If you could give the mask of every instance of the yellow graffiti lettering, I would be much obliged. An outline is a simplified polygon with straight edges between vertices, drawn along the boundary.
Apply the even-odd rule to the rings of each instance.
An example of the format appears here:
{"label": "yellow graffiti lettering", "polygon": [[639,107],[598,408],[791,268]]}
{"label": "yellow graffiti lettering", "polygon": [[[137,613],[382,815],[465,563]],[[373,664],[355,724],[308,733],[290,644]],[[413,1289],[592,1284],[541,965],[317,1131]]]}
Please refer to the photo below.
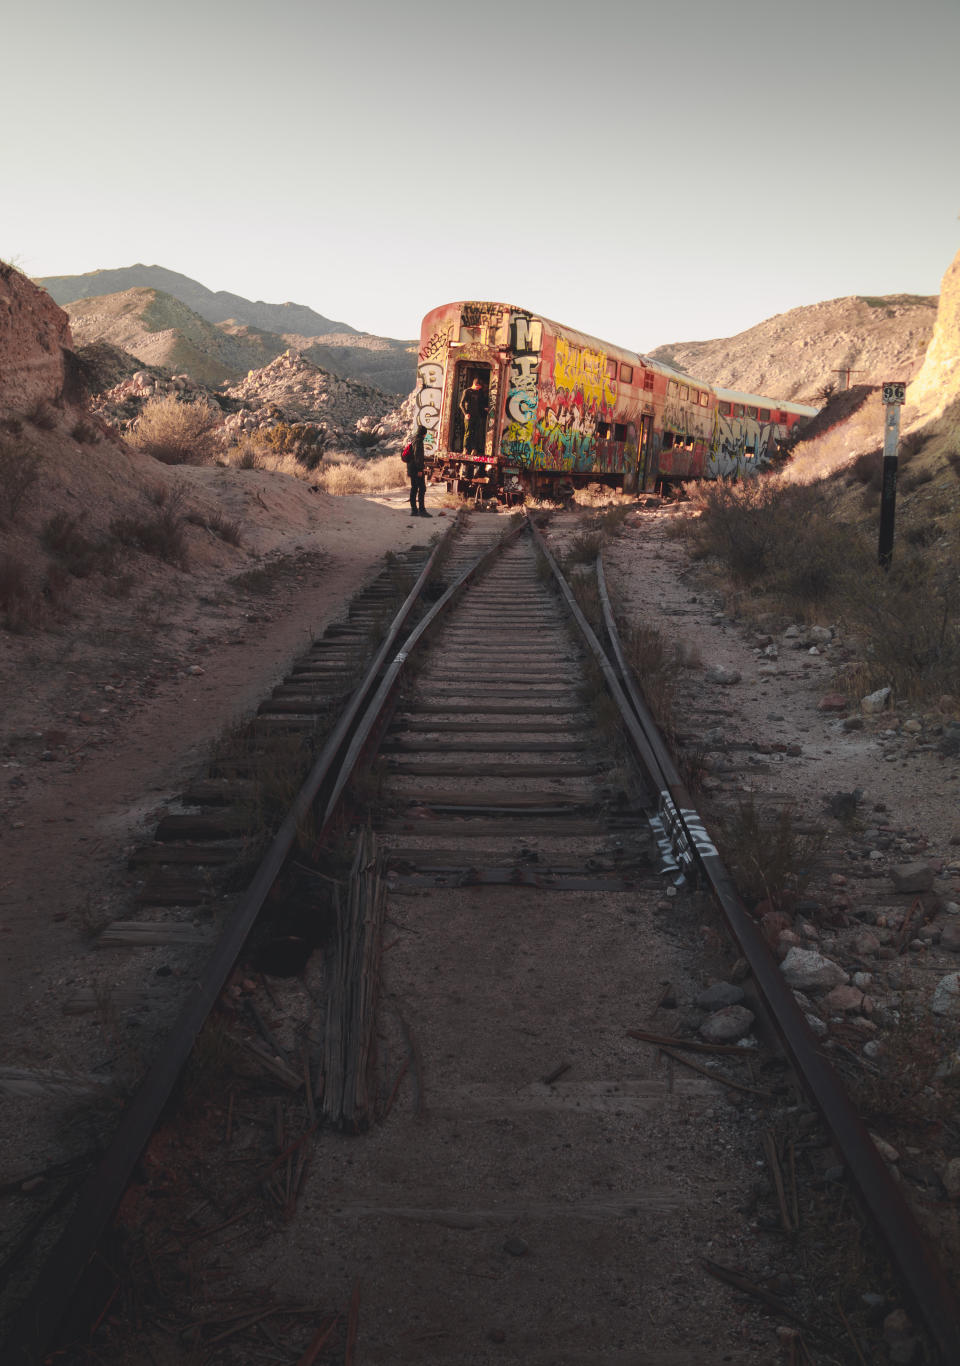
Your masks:
{"label": "yellow graffiti lettering", "polygon": [[573,394],[581,390],[585,404],[604,404],[612,407],[616,401],[616,387],[607,370],[607,358],[604,353],[574,348],[562,337],[557,337],[554,364],[554,385],[558,390],[563,389]]}

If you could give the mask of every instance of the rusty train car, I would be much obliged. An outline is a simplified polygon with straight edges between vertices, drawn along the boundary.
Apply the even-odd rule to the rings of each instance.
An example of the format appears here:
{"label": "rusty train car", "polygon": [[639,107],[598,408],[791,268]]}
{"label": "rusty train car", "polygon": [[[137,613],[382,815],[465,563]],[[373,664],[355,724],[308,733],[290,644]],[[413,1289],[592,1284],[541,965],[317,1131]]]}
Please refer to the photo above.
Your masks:
{"label": "rusty train car", "polygon": [[[481,301],[463,301],[435,307],[422,321],[415,400],[417,421],[426,429],[425,447],[430,475],[464,491],[509,498],[600,482],[631,492],[654,489],[689,478],[743,476],[768,464],[795,427],[818,412],[813,407],[720,388],[689,376],[664,363],[599,340],[512,305]],[[462,395],[479,380],[486,409],[483,430],[466,445]]]}

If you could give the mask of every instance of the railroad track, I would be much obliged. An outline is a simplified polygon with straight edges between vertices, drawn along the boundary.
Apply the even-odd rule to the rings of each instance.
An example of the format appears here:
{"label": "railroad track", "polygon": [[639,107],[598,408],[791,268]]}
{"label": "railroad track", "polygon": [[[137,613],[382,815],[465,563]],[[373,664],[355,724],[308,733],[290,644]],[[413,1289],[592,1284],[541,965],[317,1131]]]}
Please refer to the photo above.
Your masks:
{"label": "railroad track", "polygon": [[[750,966],[758,996],[820,1108],[945,1362],[954,1359],[958,1320],[946,1283],[752,927],[617,653],[601,647],[537,537],[518,525],[501,543],[497,519],[476,516],[447,548],[440,577],[420,556],[399,568],[420,581],[365,674],[372,629],[397,588],[378,584],[261,706],[243,752],[225,755],[135,858],[149,873],[141,900],[166,916],[111,927],[117,943],[185,933],[177,914],[221,886],[242,842],[259,752],[301,748],[326,717],[325,741],[311,746],[311,771],[246,891],[230,898],[210,965],[92,1180],[7,1337],[10,1361],[34,1361],[52,1338],[52,1301],[64,1310],[193,1042],[299,835],[315,856],[300,878],[323,878],[330,847],[361,841],[348,898],[337,901],[341,973],[321,1055],[310,1069],[328,1123],[352,1131],[387,1117],[372,1143],[326,1152],[319,1192],[327,1212],[286,1291],[307,1301],[318,1277],[342,1303],[350,1294],[344,1266],[375,1268],[376,1293],[364,1297],[364,1360],[481,1361],[503,1341],[525,1361],[629,1360],[640,1331],[647,1363],[692,1361],[689,1331],[673,1322],[679,1252],[704,1200],[719,1202],[730,1168],[697,1137],[717,1101],[714,1081],[665,1072],[630,1041],[679,967],[676,946],[660,927],[665,881],[708,881]],[[667,1178],[662,1150],[681,1135],[697,1179]],[[266,1236],[259,1259],[263,1273],[282,1258],[285,1231]],[[577,1312],[577,1299],[604,1306],[594,1325]],[[745,1363],[766,1359],[745,1349],[726,1358]],[[371,988],[383,978],[379,1011]]]}

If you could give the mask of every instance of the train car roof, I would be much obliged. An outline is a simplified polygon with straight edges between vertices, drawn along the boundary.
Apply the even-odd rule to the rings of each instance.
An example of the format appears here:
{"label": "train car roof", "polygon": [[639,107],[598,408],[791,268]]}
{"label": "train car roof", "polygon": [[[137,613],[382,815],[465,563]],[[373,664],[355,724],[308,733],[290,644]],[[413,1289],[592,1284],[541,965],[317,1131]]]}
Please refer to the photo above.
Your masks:
{"label": "train car roof", "polygon": [[711,387],[718,398],[726,401],[755,406],[771,407],[795,413],[802,416],[815,416],[820,410],[816,407],[725,388],[713,385]]}
{"label": "train car roof", "polygon": [[[538,320],[582,349],[604,352],[621,359],[707,389],[712,388],[709,384],[661,360],[655,360],[643,354],[606,341],[536,313],[532,310],[503,302],[484,301],[487,307],[523,314]],[[429,311],[424,320],[435,313],[454,308],[462,308],[464,304],[477,303],[475,299],[448,302]]]}
{"label": "train car roof", "polygon": [[[487,307],[522,314],[535,318],[582,349],[602,352],[688,384],[714,393],[719,399],[756,406],[771,407],[809,417],[816,415],[819,408],[718,387],[681,370],[669,362],[653,359],[639,352],[634,352],[554,321],[529,309],[501,302],[483,301]],[[426,315],[424,321],[434,313],[480,302],[476,300],[460,300],[438,306]]]}

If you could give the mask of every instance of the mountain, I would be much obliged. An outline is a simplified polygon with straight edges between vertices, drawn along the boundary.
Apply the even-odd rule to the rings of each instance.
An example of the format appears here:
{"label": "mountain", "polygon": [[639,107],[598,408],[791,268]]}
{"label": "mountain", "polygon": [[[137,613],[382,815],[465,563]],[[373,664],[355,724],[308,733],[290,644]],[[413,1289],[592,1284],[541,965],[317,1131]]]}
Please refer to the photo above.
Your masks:
{"label": "mountain", "polygon": [[[227,291],[212,291],[191,278],[155,265],[140,265],[69,276],[39,277],[34,281],[64,308],[95,297],[112,296],[136,289],[151,289],[178,300],[199,317],[233,338],[259,346],[251,366],[261,366],[293,346],[314,363],[344,377],[375,385],[389,393],[406,395],[415,385],[416,341],[378,337],[358,330],[343,322],[332,321],[307,306],[289,302],[278,304],[250,300]],[[213,363],[219,363],[221,354],[215,343],[211,343]],[[202,377],[184,365],[196,379]]]}
{"label": "mountain", "polygon": [[252,301],[225,291],[212,291],[189,277],[159,266],[139,263],[129,267],[95,271],[80,275],[37,278],[35,282],[44,289],[61,305],[100,295],[119,293],[138,286],[157,289],[178,299],[202,317],[213,323],[235,320],[282,335],[288,331],[316,337],[332,333],[356,334],[357,330],[344,323],[331,321],[306,306],[288,302],[280,304]]}
{"label": "mountain", "polygon": [[840,370],[850,368],[850,384],[876,385],[886,379],[912,379],[922,365],[937,315],[937,298],[900,294],[883,297],[850,296],[797,308],[775,316],[731,338],[661,345],[649,355],[672,364],[691,375],[725,387],[787,400],[815,403],[827,384],[838,385]]}
{"label": "mountain", "polygon": [[267,348],[258,340],[230,335],[205,320],[179,300],[154,288],[139,287],[108,295],[82,299],[66,305],[72,336],[78,348],[103,341],[130,353],[146,365],[159,366],[176,373],[186,373],[201,384],[216,385],[235,379],[248,370],[267,364],[284,346],[277,338],[277,349]]}

